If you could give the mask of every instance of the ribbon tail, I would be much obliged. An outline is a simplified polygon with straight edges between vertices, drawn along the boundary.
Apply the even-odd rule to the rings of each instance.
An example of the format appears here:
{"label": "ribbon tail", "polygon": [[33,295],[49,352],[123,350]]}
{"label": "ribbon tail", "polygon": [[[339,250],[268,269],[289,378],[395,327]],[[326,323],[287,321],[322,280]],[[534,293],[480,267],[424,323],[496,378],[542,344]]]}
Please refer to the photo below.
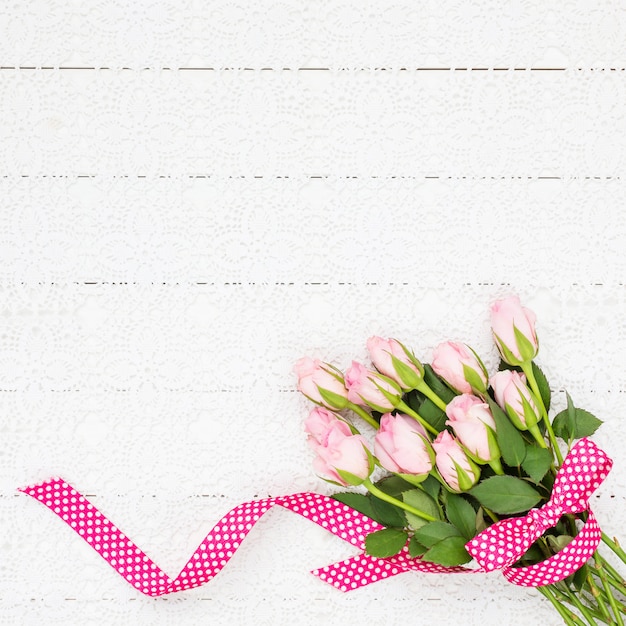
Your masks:
{"label": "ribbon tail", "polygon": [[19,489],[24,493],[45,505],[86,541],[94,550],[130,584],[146,595],[157,596],[168,593],[174,581],[164,572],[142,551],[84,497],[61,478],[51,478],[39,484]]}
{"label": "ribbon tail", "polygon": [[401,573],[406,570],[401,567],[384,559],[370,556],[363,553],[339,562],[312,571],[311,573],[332,586],[344,592],[350,591]]}
{"label": "ribbon tail", "polygon": [[[367,533],[383,528],[378,523],[330,497],[312,493],[301,493],[246,502],[237,506],[220,519],[206,536],[178,575],[172,579],[82,495],[61,478],[52,478],[42,483],[19,490],[39,501],[57,515],[79,535],[130,584],[142,593],[151,596],[159,596],[197,587],[207,582],[223,569],[258,520],[276,504],[288,509],[315,523],[359,549],[363,549]],[[403,567],[364,554],[326,571],[319,570],[319,577],[344,590],[352,589],[401,572]]]}
{"label": "ribbon tail", "polygon": [[400,554],[391,557],[381,558],[375,557],[362,553],[342,561],[314,570],[310,572],[325,582],[344,592],[353,590],[392,576],[405,572],[414,571],[428,573],[472,573],[476,571],[460,566],[448,567],[411,558],[405,548]]}

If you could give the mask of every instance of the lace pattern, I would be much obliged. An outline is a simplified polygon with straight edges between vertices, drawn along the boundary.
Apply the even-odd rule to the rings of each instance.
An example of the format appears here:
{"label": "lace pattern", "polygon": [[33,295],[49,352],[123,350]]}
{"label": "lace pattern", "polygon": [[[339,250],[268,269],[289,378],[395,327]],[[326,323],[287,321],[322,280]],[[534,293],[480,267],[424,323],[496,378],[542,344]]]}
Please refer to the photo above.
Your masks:
{"label": "lace pattern", "polygon": [[624,128],[626,17],[619,1],[604,1],[590,10],[585,0],[469,7],[467,2],[346,2],[195,2],[41,2],[0,8],[0,416],[0,615],[6,624],[320,624],[425,623],[442,626],[460,618],[469,626],[494,621],[511,626],[560,623],[551,607],[535,592],[508,584],[499,576],[402,575],[345,595],[326,587],[307,572],[354,553],[345,543],[289,512],[271,511],[261,520],[224,571],[207,586],[168,598],[143,599],[46,510],[14,490],[58,473],[72,482],[170,574],[178,571],[211,525],[232,507],[246,500],[301,491],[334,492],[314,475],[301,424],[309,407],[294,389],[293,362],[306,353],[344,367],[365,356],[365,339],[373,334],[402,338],[424,360],[442,339],[466,340],[495,368],[487,320],[488,302],[514,292],[539,315],[540,363],[552,385],[555,410],[565,407],[565,392],[607,422],[594,438],[616,463],[591,503],[605,533],[618,535],[625,526],[626,461],[623,423],[626,345]]}

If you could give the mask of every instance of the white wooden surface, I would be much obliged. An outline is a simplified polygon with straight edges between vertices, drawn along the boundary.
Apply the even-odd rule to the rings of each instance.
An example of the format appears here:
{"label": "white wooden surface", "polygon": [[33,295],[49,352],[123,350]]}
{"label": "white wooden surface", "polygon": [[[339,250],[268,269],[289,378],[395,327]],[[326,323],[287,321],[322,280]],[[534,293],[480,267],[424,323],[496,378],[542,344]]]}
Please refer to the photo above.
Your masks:
{"label": "white wooden surface", "polygon": [[248,498],[330,488],[314,477],[301,426],[308,407],[294,391],[293,361],[307,353],[346,367],[353,357],[365,358],[364,340],[373,333],[402,338],[426,361],[434,344],[448,338],[468,341],[495,366],[487,322],[489,302],[515,292],[538,314],[542,364],[552,384],[557,408],[564,405],[564,390],[607,422],[595,438],[615,460],[615,469],[593,501],[606,532],[619,534],[626,524],[625,358],[626,115],[626,10],[621,2],[380,2],[164,2],[10,2],[0,1],[0,623],[13,624],[414,624],[560,623],[538,593],[508,585],[500,577],[400,576],[344,596],[311,576],[309,570],[351,555],[349,546],[289,512],[273,511],[254,530],[225,570],[209,585],[174,596],[149,600],[134,591],[54,516],[14,488],[60,474],[81,490],[168,572],[176,573],[213,523],[232,506]]}

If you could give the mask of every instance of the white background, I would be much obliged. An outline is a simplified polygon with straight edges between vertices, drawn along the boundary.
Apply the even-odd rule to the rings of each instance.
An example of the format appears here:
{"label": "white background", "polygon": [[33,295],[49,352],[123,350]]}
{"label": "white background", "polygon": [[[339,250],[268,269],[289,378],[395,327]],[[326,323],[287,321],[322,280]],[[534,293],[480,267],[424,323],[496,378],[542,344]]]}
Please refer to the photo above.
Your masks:
{"label": "white background", "polygon": [[55,1],[0,1],[0,620],[2,624],[450,624],[559,624],[556,616],[539,593],[507,584],[500,576],[402,575],[344,595],[309,575],[308,570],[352,555],[351,547],[289,511],[272,511],[261,521],[220,576],[201,588],[156,600],[141,596],[48,510],[14,489],[58,474],[71,482],[170,574],[176,574],[208,530],[231,507],[250,498],[330,488],[314,476],[301,425],[309,406],[294,390],[293,362],[306,353],[343,367],[366,357],[364,343],[371,334],[399,337],[427,361],[435,344],[448,338],[470,342],[493,368],[497,363],[488,328],[488,304],[515,292],[537,313],[541,363],[552,385],[556,410],[564,407],[566,388],[577,403],[607,421],[595,438],[617,464],[592,502],[605,532],[616,535],[626,526],[626,459],[623,420],[626,386],[625,272],[626,198],[626,10],[620,0],[544,2],[388,1]]}

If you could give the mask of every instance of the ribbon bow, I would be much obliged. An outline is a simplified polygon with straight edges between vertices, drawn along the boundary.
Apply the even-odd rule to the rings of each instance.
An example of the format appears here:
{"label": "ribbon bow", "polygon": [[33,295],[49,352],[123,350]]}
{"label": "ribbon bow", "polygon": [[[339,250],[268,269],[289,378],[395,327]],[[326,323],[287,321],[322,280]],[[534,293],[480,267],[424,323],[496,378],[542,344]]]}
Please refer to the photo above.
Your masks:
{"label": "ribbon bow", "polygon": [[[537,586],[562,580],[584,564],[596,549],[601,537],[601,532],[593,514],[589,509],[589,498],[606,477],[612,466],[612,460],[589,439],[581,439],[573,446],[557,474],[550,499],[542,508],[530,510],[525,516],[503,520],[492,525],[469,542],[465,547],[478,563],[482,571],[502,570],[509,581],[526,586]],[[557,554],[543,562],[527,567],[511,568],[544,532],[557,524],[562,515],[578,513],[589,510],[587,521],[573,541]]]}

